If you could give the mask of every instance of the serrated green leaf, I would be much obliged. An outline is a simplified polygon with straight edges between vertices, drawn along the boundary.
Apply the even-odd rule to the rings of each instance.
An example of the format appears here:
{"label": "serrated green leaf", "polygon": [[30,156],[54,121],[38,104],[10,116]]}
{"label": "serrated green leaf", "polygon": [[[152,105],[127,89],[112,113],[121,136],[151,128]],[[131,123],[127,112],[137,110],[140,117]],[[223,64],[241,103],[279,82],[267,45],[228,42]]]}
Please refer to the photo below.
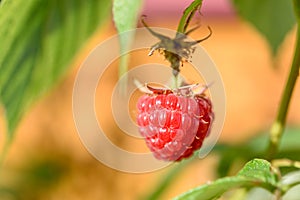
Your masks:
{"label": "serrated green leaf", "polygon": [[110,0],[92,0],[88,1],[74,0],[53,0],[49,1],[39,0],[32,0],[28,1],[18,0],[7,0],[1,2],[0,7],[0,67],[0,99],[5,111],[6,118],[8,126],[8,139],[13,138],[13,133],[19,121],[29,105],[57,82],[57,81],[67,69],[72,59],[89,36],[107,19],[111,5]]}
{"label": "serrated green leaf", "polygon": [[179,196],[174,198],[174,200],[199,200],[197,199],[205,200],[209,200],[217,198],[227,191],[234,188],[241,187],[250,186],[252,179],[249,180],[249,178],[243,177],[224,177],[226,178],[219,179],[209,184],[206,184],[194,189],[187,192]]}
{"label": "serrated green leaf", "polygon": [[254,178],[268,184],[275,186],[277,182],[277,178],[275,174],[272,170],[271,164],[267,161],[262,159],[255,159],[250,161],[244,166],[244,167],[238,174],[238,176],[242,176],[252,178]]}
{"label": "serrated green leaf", "polygon": [[295,17],[293,13],[293,6],[291,0],[232,0],[235,7],[240,15],[245,19],[255,26],[260,33],[265,37],[270,45],[274,56],[278,50],[279,45],[281,44],[285,36],[291,29],[295,24]]}
{"label": "serrated green leaf", "polygon": [[[142,0],[114,0],[113,5],[113,17],[118,33],[122,33],[126,31],[130,30],[136,27],[136,24],[138,19],[138,15],[142,4]],[[120,52],[122,56],[125,52],[127,52],[131,44],[134,35],[130,34],[120,34],[120,39],[121,49]],[[121,76],[126,73],[128,69],[127,64],[128,66],[128,55],[123,55],[121,59],[119,66],[119,76]]]}
{"label": "serrated green leaf", "polygon": [[277,177],[275,173],[271,169],[271,165],[268,161],[260,159],[255,159],[248,162],[240,172],[235,176],[231,177],[227,177],[219,179],[211,183],[206,184],[191,190],[175,198],[175,200],[195,200],[199,199],[204,200],[211,200],[219,197],[228,190],[239,187],[261,187],[266,189],[272,192],[277,186]]}

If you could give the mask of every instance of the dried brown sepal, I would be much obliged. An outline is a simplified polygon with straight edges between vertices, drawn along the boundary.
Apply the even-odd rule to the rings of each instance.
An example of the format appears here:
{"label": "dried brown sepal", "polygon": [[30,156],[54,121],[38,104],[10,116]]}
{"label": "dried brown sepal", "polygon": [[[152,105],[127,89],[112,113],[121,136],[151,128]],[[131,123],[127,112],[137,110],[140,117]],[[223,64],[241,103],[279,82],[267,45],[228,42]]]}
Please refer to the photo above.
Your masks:
{"label": "dried brown sepal", "polygon": [[156,32],[149,28],[149,27],[144,20],[145,16],[144,17],[143,15],[141,20],[143,24],[151,34],[159,39],[160,39],[160,41],[152,46],[148,55],[150,56],[153,55],[154,51],[158,50],[159,52],[163,52],[165,59],[169,61],[173,70],[173,74],[175,77],[179,74],[180,70],[180,66],[182,66],[184,61],[188,61],[191,56],[191,55],[195,50],[195,45],[206,40],[212,35],[212,31],[210,27],[208,25],[209,34],[205,37],[199,40],[193,41],[186,41],[184,40],[188,37],[186,36],[196,30],[200,26],[197,26],[191,29],[184,34],[177,33],[175,38],[173,38],[173,39],[169,37]]}
{"label": "dried brown sepal", "polygon": [[146,84],[147,89],[151,91],[153,93],[158,95],[159,94],[168,94],[173,93],[171,89],[167,88],[160,88],[151,86],[148,84]]}
{"label": "dried brown sepal", "polygon": [[164,87],[158,87],[150,86],[150,85],[146,83],[145,86],[146,90],[143,89],[143,91],[149,91],[145,93],[158,95],[163,94],[165,95],[173,93],[180,96],[188,96],[203,95],[205,96],[204,92],[208,89],[211,84],[207,85],[201,85],[198,83],[189,85],[185,85],[178,88],[172,90],[172,89]]}

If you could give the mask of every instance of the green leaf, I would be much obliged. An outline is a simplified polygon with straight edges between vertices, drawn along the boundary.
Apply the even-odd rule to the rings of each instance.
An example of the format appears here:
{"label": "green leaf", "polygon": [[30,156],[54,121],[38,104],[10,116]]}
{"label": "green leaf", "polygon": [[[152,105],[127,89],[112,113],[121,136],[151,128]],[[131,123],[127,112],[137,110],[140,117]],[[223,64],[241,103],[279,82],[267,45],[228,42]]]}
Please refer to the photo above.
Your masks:
{"label": "green leaf", "polygon": [[[137,21],[139,12],[142,4],[142,0],[114,0],[113,5],[113,17],[118,33],[122,33],[135,28],[136,26]],[[120,34],[121,54],[122,56],[128,50],[134,37],[134,35],[130,34]],[[121,57],[121,60],[119,66],[119,77],[120,77],[127,72],[128,68],[128,55],[126,55]]]}
{"label": "green leaf", "polygon": [[242,17],[248,21],[257,28],[257,29],[267,40],[272,49],[272,53],[275,55],[278,50],[279,45],[281,44],[285,36],[291,29],[295,24],[295,17],[293,13],[293,9],[292,0],[232,0],[237,11]]}
{"label": "green leaf", "polygon": [[277,176],[273,173],[271,165],[268,161],[261,159],[254,159],[250,161],[244,166],[244,167],[238,174],[238,176],[242,176],[252,178],[259,180],[264,183],[269,184],[273,186],[275,186],[277,182]]}
{"label": "green leaf", "polygon": [[299,25],[300,15],[300,2],[297,0],[293,0],[295,13],[296,17],[298,22],[297,22]]}
{"label": "green leaf", "polygon": [[211,183],[206,184],[186,192],[175,198],[177,200],[194,200],[198,199],[205,200],[209,200],[217,198],[227,191],[234,188],[241,187],[261,187],[266,189],[272,192],[276,189],[277,185],[277,176],[272,170],[271,165],[268,161],[260,159],[255,159],[248,162],[240,172],[235,176],[231,177],[227,177],[219,179]]}
{"label": "green leaf", "polygon": [[0,67],[0,99],[4,107],[8,128],[8,139],[11,140],[15,129],[22,116],[28,107],[40,96],[56,83],[61,76],[65,73],[72,59],[88,38],[104,21],[108,16],[111,5],[109,0],[92,0],[88,1],[74,0],[53,0],[49,1],[41,0],[32,0],[28,1],[18,0],[7,0],[1,2],[0,7]]}

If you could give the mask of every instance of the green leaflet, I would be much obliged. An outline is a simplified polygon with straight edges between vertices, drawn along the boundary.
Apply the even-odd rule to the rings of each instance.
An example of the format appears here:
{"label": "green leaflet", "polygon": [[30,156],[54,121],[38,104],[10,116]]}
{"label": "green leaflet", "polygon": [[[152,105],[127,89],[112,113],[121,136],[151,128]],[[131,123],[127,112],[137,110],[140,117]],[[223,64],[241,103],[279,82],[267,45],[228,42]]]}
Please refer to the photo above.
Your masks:
{"label": "green leaflet", "polygon": [[12,139],[14,131],[23,114],[34,101],[56,83],[58,79],[62,76],[68,67],[72,59],[88,38],[108,17],[109,11],[111,4],[109,0],[92,0],[88,1],[74,0],[52,0],[50,1],[38,0],[25,1],[21,0],[7,0],[1,2],[0,7],[0,67],[0,100],[4,108],[7,122],[8,131],[7,135],[8,140]]}
{"label": "green leaflet", "polygon": [[285,36],[291,29],[295,24],[295,18],[293,10],[292,0],[232,0],[234,5],[236,8],[238,13],[245,19],[255,26],[260,33],[266,38],[272,50],[273,55],[277,54],[278,48],[284,39]]}
{"label": "green leaflet", "polygon": [[219,197],[225,192],[231,189],[239,187],[261,187],[266,189],[272,192],[272,191],[276,189],[277,185],[277,176],[272,170],[271,165],[268,161],[260,159],[255,159],[248,162],[240,172],[235,176],[222,178],[215,181],[201,186],[193,189],[174,198],[176,200],[195,200],[199,199],[204,200],[211,200]]}
{"label": "green leaflet", "polygon": [[[113,17],[118,33],[122,33],[126,31],[130,30],[136,27],[139,11],[141,7],[142,3],[142,0],[114,0],[113,5]],[[120,41],[121,47],[120,52],[122,55],[126,52],[127,52],[130,47],[132,39],[133,39],[134,35],[127,34],[123,34],[121,35],[120,36]],[[121,59],[119,66],[119,77],[120,77],[126,73],[128,69],[128,55],[123,55]]]}

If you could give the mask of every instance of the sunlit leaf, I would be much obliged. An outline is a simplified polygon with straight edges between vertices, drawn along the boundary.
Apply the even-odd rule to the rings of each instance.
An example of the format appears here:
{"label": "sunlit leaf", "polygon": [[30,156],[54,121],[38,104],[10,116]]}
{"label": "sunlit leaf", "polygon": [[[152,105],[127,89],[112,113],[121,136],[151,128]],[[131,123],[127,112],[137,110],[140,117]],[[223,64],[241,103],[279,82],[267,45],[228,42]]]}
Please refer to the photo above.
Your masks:
{"label": "sunlit leaf", "polygon": [[248,162],[240,172],[235,176],[222,178],[210,183],[201,186],[191,190],[175,198],[177,200],[195,200],[199,199],[204,200],[211,200],[219,197],[225,192],[231,189],[239,187],[245,187],[249,188],[254,187],[261,187],[271,191],[275,190],[277,186],[277,176],[272,170],[271,165],[268,161],[260,159],[255,159]]}
{"label": "sunlit leaf", "polygon": [[12,138],[15,129],[22,116],[28,107],[35,100],[53,86],[64,73],[68,67],[72,59],[89,36],[107,19],[111,5],[110,0],[92,0],[88,1],[74,0],[32,0],[28,1],[20,0],[7,0],[1,2],[0,7],[0,85],[0,99],[5,111],[8,128],[8,139]]}
{"label": "sunlit leaf", "polygon": [[[114,0],[113,5],[113,18],[118,32],[121,33],[135,28],[137,23],[138,17],[139,12],[142,4],[142,0]],[[120,53],[122,54],[128,50],[129,48],[134,35],[130,34],[121,34],[120,37],[121,51]],[[128,56],[129,55],[126,55],[121,57],[121,59],[119,67],[119,76],[121,76],[125,73],[127,72]]]}

